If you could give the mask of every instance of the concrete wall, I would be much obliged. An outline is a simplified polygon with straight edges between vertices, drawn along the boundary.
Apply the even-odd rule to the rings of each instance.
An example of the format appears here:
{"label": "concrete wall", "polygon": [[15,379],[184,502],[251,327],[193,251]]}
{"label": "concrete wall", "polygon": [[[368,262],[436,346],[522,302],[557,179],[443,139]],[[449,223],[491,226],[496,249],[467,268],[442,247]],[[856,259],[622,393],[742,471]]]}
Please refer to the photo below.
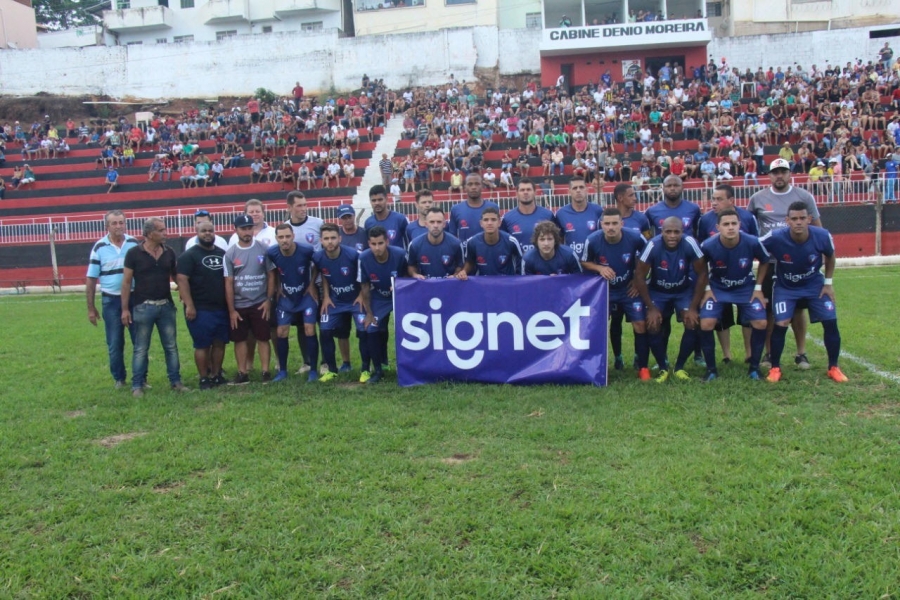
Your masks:
{"label": "concrete wall", "polygon": [[805,27],[857,27],[896,22],[900,19],[900,3],[893,0],[808,0],[803,2],[779,0],[742,0],[729,2],[733,17],[733,32],[739,35],[746,35],[770,33],[782,33],[799,30],[803,31]]}
{"label": "concrete wall", "polygon": [[[358,36],[431,31],[444,27],[461,27],[496,26],[498,21],[498,13],[497,0],[479,0],[475,3],[461,4],[448,4],[443,0],[421,0],[405,1],[406,7],[357,11],[354,15],[355,32]],[[358,6],[368,5],[364,3]]]}

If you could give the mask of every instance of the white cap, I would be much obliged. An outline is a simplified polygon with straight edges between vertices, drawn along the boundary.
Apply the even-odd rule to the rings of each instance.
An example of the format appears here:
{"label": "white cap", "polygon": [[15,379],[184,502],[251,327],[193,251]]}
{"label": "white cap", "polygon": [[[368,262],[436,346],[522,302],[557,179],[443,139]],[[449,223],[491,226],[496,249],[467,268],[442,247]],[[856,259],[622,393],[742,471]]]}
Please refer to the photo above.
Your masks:
{"label": "white cap", "polygon": [[769,166],[770,171],[777,169],[786,169],[790,170],[790,163],[784,159],[779,158],[772,161]]}

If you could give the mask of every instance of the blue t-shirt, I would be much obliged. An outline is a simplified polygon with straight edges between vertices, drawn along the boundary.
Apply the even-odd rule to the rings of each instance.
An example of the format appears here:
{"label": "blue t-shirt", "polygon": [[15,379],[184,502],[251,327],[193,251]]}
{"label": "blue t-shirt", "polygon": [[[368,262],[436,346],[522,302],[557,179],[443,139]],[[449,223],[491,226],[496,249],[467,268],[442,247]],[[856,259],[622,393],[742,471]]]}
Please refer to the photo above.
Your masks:
{"label": "blue t-shirt", "polygon": [[506,213],[503,218],[501,225],[501,230],[509,234],[517,240],[523,252],[527,254],[533,247],[532,240],[531,240],[535,226],[538,222],[545,221],[556,223],[556,219],[550,210],[542,206],[536,206],[534,213],[527,215],[523,214],[516,208]]}
{"label": "blue t-shirt", "polygon": [[622,236],[618,242],[610,243],[606,238],[603,231],[595,232],[588,237],[582,257],[582,262],[590,263],[611,268],[617,276],[609,283],[610,297],[619,296],[618,292],[626,292],[628,285],[633,279],[637,260],[648,243],[638,231],[623,228],[621,232]]}
{"label": "blue t-shirt", "polygon": [[392,288],[392,277],[407,277],[408,267],[405,251],[393,246],[388,246],[388,257],[384,263],[379,262],[371,250],[367,250],[359,255],[358,278],[359,283],[369,283],[371,287],[370,300],[373,305],[383,305],[392,306],[393,301]]}
{"label": "blue t-shirt", "polygon": [[890,158],[885,162],[884,170],[886,178],[891,179],[896,179],[898,176],[898,163]]}
{"label": "blue t-shirt", "polygon": [[633,210],[632,214],[627,217],[623,218],[623,228],[635,230],[642,234],[651,231],[651,227],[647,216],[642,212],[637,210]]}
{"label": "blue t-shirt", "polygon": [[[702,242],[717,234],[718,214],[713,210],[702,215],[699,222],[697,236],[697,241]],[[755,216],[745,209],[738,207],[733,207],[738,214],[740,225],[740,231],[755,236],[759,236],[759,228]]]}
{"label": "blue t-shirt", "polygon": [[736,246],[732,248],[725,247],[719,234],[711,237],[701,244],[701,249],[708,262],[709,276],[709,284],[719,302],[745,303],[750,301],[755,281],[753,270],[753,260],[768,262],[769,254],[756,236],[741,233]]}
{"label": "blue t-shirt", "polygon": [[287,312],[297,312],[301,307],[301,302],[306,294],[309,286],[312,267],[313,247],[305,244],[295,243],[295,249],[292,255],[285,256],[278,245],[273,245],[266,249],[267,260],[278,270],[281,296],[278,300],[277,309]]}
{"label": "blue t-shirt", "polygon": [[577,211],[569,204],[559,208],[556,214],[556,219],[564,237],[564,243],[572,248],[576,255],[580,256],[583,252],[585,242],[588,236],[599,229],[602,216],[602,209],[598,204],[588,202],[584,211]]}
{"label": "blue t-shirt", "polygon": [[480,233],[470,238],[465,248],[465,261],[475,267],[474,275],[522,275],[522,251],[517,240],[505,232],[499,231],[499,240],[493,244],[488,244],[484,238],[484,233]]}
{"label": "blue t-shirt", "polygon": [[312,259],[328,286],[329,296],[336,307],[347,307],[353,304],[359,294],[360,288],[358,281],[358,263],[359,253],[350,246],[342,245],[336,258],[330,258],[324,250],[316,251]]}
{"label": "blue t-shirt", "polygon": [[451,208],[448,226],[448,232],[464,242],[476,234],[482,231],[480,223],[481,215],[484,209],[488,207],[495,207],[499,212],[499,207],[496,203],[489,201],[483,201],[479,207],[471,207],[466,200],[455,205]]}
{"label": "blue t-shirt", "polygon": [[524,266],[524,273],[527,275],[555,275],[581,273],[582,269],[580,261],[572,249],[568,246],[560,245],[556,250],[553,257],[546,261],[541,255],[539,249],[535,247],[525,253],[523,260]]}
{"label": "blue t-shirt", "polygon": [[795,297],[801,298],[813,294],[818,295],[824,283],[824,276],[821,271],[824,256],[834,256],[834,246],[832,236],[826,229],[810,225],[808,239],[802,243],[795,242],[790,235],[790,228],[786,227],[774,229],[760,240],[776,263],[774,285]]}
{"label": "blue t-shirt", "polygon": [[650,207],[646,212],[653,234],[657,235],[661,234],[664,222],[666,218],[674,216],[679,218],[682,222],[685,235],[695,236],[697,233],[697,229],[701,214],[699,206],[693,203],[681,199],[678,205],[671,207],[664,202],[660,202]]}
{"label": "blue t-shirt", "polygon": [[406,233],[408,225],[408,220],[406,216],[394,211],[389,211],[387,216],[383,220],[379,220],[373,215],[368,218],[365,222],[365,229],[367,232],[372,228],[376,226],[383,226],[387,232],[387,240],[389,245],[405,249],[407,240]]}
{"label": "blue t-shirt", "polygon": [[418,219],[410,221],[407,226],[406,233],[408,245],[415,239],[420,236],[428,233],[428,229],[424,226],[419,223]]}
{"label": "blue t-shirt", "polygon": [[461,241],[455,237],[445,232],[439,244],[433,244],[428,235],[420,235],[411,241],[408,252],[408,265],[417,268],[419,273],[427,278],[442,278],[454,275],[458,268],[462,267],[464,263]]}
{"label": "blue t-shirt", "polygon": [[703,257],[702,253],[694,238],[685,235],[674,249],[667,249],[662,237],[658,235],[649,241],[639,259],[650,266],[648,288],[652,292],[675,295],[687,291],[693,284],[690,277],[692,261]]}

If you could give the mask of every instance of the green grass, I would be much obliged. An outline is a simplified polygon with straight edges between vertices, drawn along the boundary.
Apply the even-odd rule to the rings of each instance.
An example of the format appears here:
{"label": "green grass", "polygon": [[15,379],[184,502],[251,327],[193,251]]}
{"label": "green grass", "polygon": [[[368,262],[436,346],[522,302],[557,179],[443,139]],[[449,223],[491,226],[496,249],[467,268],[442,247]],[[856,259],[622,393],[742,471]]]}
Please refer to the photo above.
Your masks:
{"label": "green grass", "polygon": [[[140,402],[111,388],[101,330],[89,327],[80,296],[2,298],[4,388],[0,408],[0,598],[124,597],[147,598],[400,598],[445,597],[526,598],[739,598],[743,597],[880,598],[900,595],[899,386],[844,360],[850,384],[840,387],[824,377],[825,352],[810,344],[813,371],[788,370],[779,386],[745,382],[743,365],[725,366],[716,385],[637,383],[632,372],[612,372],[609,388],[445,385],[400,389],[391,383],[370,390],[350,383],[253,386],[179,395],[167,391],[161,352],[154,341],[150,372],[152,388]],[[845,349],[896,375],[900,327],[891,317],[899,268],[842,270],[835,277]],[[179,338],[185,381],[195,385],[188,334],[180,322]],[[113,446],[107,437],[140,433]]]}

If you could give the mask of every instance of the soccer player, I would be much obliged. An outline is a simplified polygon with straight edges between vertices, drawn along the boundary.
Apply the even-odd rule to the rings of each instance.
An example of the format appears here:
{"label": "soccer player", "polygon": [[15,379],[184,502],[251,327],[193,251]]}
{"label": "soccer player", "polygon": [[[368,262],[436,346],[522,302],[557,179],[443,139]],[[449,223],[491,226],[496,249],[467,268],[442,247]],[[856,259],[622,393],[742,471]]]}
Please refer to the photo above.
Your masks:
{"label": "soccer player", "polygon": [[315,327],[319,317],[318,304],[318,291],[315,285],[317,273],[312,261],[315,251],[310,244],[296,244],[292,224],[282,223],[276,227],[277,246],[268,248],[266,255],[268,263],[273,267],[268,274],[268,288],[274,292],[277,288],[276,321],[276,353],[280,369],[271,382],[279,382],[287,379],[287,363],[289,352],[288,336],[292,325],[297,317],[302,315],[305,346],[310,368],[308,382],[317,381],[318,375],[316,370],[319,348]]}
{"label": "soccer player", "polygon": [[[100,320],[104,322],[110,372],[114,380],[116,389],[125,388],[127,381],[127,374],[124,361],[125,329],[121,317],[121,285],[125,254],[133,247],[137,245],[136,239],[126,233],[126,218],[121,210],[111,210],[105,216],[107,235],[96,242],[91,250],[86,278],[86,296],[88,319],[95,328]],[[96,309],[95,301],[98,282],[101,290],[102,313]],[[133,327],[129,326],[128,330],[133,342]]]}
{"label": "soccer player", "polygon": [[465,247],[465,271],[470,275],[522,275],[522,251],[517,240],[507,233],[500,230],[500,214],[497,208],[489,206],[483,209],[480,224],[482,231],[469,239]]}
{"label": "soccer player", "polygon": [[[766,379],[770,382],[778,382],[782,375],[780,361],[784,346],[787,328],[800,301],[805,300],[809,308],[811,322],[822,322],[824,333],[824,342],[828,358],[828,377],[840,384],[849,381],[838,366],[841,339],[837,324],[835,298],[832,279],[835,267],[834,247],[832,238],[828,231],[818,226],[811,226],[812,216],[805,201],[796,201],[788,207],[787,219],[788,227],[776,229],[763,236],[762,242],[776,262],[775,277],[773,288],[773,310],[775,322],[771,340],[771,354],[772,366]],[[821,270],[824,264],[824,276]]]}
{"label": "soccer player", "polygon": [[570,203],[558,209],[556,216],[556,221],[561,228],[565,243],[570,246],[577,256],[582,256],[585,241],[590,234],[598,230],[599,225],[602,214],[602,209],[599,205],[588,201],[586,181],[580,177],[573,177],[570,181],[569,185]]}
{"label": "soccer player", "polygon": [[527,178],[520,179],[516,188],[517,198],[517,207],[507,212],[504,216],[501,223],[501,230],[509,234],[516,239],[525,254],[534,248],[532,239],[535,226],[542,221],[556,222],[552,211],[536,204],[535,187],[533,181]]}
{"label": "soccer player", "polygon": [[[635,339],[635,352],[637,356],[638,375],[641,380],[650,380],[651,376],[648,366],[649,350],[644,303],[639,296],[633,283],[637,260],[646,246],[646,240],[638,231],[624,228],[620,211],[613,206],[604,211],[601,221],[602,230],[588,236],[581,259],[583,271],[597,274],[609,282],[609,312],[612,319],[620,318],[622,314],[632,323]],[[622,340],[620,331],[618,339],[611,339],[617,369],[622,369]]]}
{"label": "soccer player", "polygon": [[649,221],[644,213],[635,209],[637,198],[634,188],[630,183],[621,183],[616,185],[613,191],[616,207],[620,213],[623,223],[623,228],[635,230],[647,239],[651,238],[651,229]]}
{"label": "soccer player", "polygon": [[683,367],[693,351],[697,337],[695,330],[698,324],[698,314],[693,305],[694,285],[690,278],[690,270],[700,273],[704,267],[701,250],[694,239],[684,234],[683,222],[678,216],[670,216],[662,223],[662,233],[650,240],[639,258],[633,281],[634,285],[645,305],[647,327],[650,334],[650,348],[660,367],[661,373],[655,380],[660,383],[667,381],[670,375],[667,362],[667,337],[662,327],[663,321],[668,321],[673,313],[684,325],[684,332],[674,370],[675,378],[681,380],[691,379]]}
{"label": "soccer player", "polygon": [[308,215],[308,203],[306,197],[299,191],[292,191],[287,194],[287,203],[289,214],[289,218],[286,222],[292,227],[294,234],[294,239],[311,246],[317,251],[321,248],[319,239],[321,226],[325,222],[317,217]]}
{"label": "soccer player", "polygon": [[342,205],[337,208],[336,213],[340,227],[340,241],[341,245],[345,245],[356,249],[358,253],[368,248],[368,240],[365,230],[357,226],[356,219],[356,213],[354,209],[351,205]]}
{"label": "soccer player", "polygon": [[360,255],[358,276],[361,287],[363,306],[365,313],[364,324],[367,334],[366,338],[374,370],[368,378],[365,371],[360,378],[361,383],[375,384],[383,380],[383,366],[387,361],[386,351],[389,334],[390,315],[393,308],[393,278],[403,276],[408,270],[406,255],[402,249],[389,245],[387,241],[387,231],[379,224],[368,230],[369,248]]}
{"label": "soccer player", "polygon": [[526,252],[523,258],[523,266],[525,275],[557,275],[578,273],[582,272],[581,262],[570,247],[562,244],[562,237],[559,227],[550,220],[538,222],[534,227],[531,243],[532,249]]}
{"label": "soccer player", "polygon": [[[780,158],[772,161],[769,166],[770,188],[760,190],[751,197],[748,209],[757,219],[760,235],[764,237],[775,228],[784,227],[790,205],[798,201],[806,204],[811,226],[822,227],[820,216],[813,196],[806,191],[791,185],[790,162]],[[803,370],[810,368],[806,350],[806,336],[808,325],[805,313],[799,309],[805,308],[801,302],[794,314],[792,325],[796,343],[797,352],[794,363]],[[769,301],[768,308],[770,312],[774,311],[772,297],[773,275],[771,271],[762,283],[764,294]],[[773,327],[773,318],[770,314],[770,328]],[[763,359],[763,364],[770,361]]]}
{"label": "soccer player", "polygon": [[368,233],[374,227],[379,226],[383,228],[389,244],[405,250],[407,240],[406,233],[408,220],[406,216],[387,208],[387,193],[383,185],[374,185],[369,192],[369,197],[373,213],[365,222],[365,228]]}
{"label": "soccer player", "polygon": [[178,257],[176,279],[184,307],[186,323],[194,344],[194,360],[200,377],[199,388],[205,390],[227,383],[222,371],[225,349],[230,336],[229,318],[225,294],[223,269],[225,250],[217,246],[214,225],[208,220],[196,224],[198,243]]}
{"label": "soccer player", "polygon": [[416,237],[427,234],[429,230],[426,222],[428,213],[434,204],[433,192],[426,188],[418,191],[415,198],[417,209],[417,219],[408,223],[406,232],[408,244],[412,242]]}
{"label": "soccer player", "polygon": [[418,279],[456,277],[465,280],[467,276],[464,267],[464,261],[461,242],[455,237],[445,232],[445,215],[439,207],[431,207],[426,214],[427,234],[418,236],[410,242],[408,254],[408,276]]}
{"label": "soccer player", "polygon": [[[349,359],[349,337],[352,323],[356,323],[356,331],[363,372],[368,372],[370,363],[365,331],[362,327],[364,315],[358,279],[358,262],[359,254],[352,246],[342,245],[338,227],[330,222],[322,225],[321,234],[322,249],[313,254],[313,262],[323,280],[319,327],[320,331],[322,358],[329,370],[321,376],[320,381],[325,382],[335,379],[337,373],[349,372],[352,368]],[[341,346],[343,362],[339,370],[336,365],[335,348],[335,337]]]}
{"label": "soccer player", "polygon": [[765,301],[761,285],[756,284],[753,274],[753,259],[759,260],[758,279],[763,279],[768,268],[769,254],[756,236],[741,232],[741,220],[736,210],[726,209],[718,213],[718,234],[711,237],[701,244],[705,269],[698,272],[696,296],[699,300],[700,338],[707,369],[704,381],[708,382],[717,378],[714,329],[721,318],[725,304],[734,304],[738,309],[741,322],[749,324],[752,328],[750,344],[749,377],[754,380],[760,380],[759,364],[765,346],[766,324]]}
{"label": "soccer player", "polygon": [[663,180],[663,202],[651,206],[646,212],[653,235],[661,234],[664,221],[671,216],[678,217],[682,222],[685,234],[696,237],[701,212],[699,206],[682,198],[683,188],[683,183],[679,176],[670,175]]}
{"label": "soccer player", "polygon": [[448,228],[448,232],[456,237],[465,244],[469,238],[481,232],[480,221],[482,210],[489,206],[500,209],[496,203],[482,199],[482,191],[483,183],[481,175],[477,173],[470,173],[465,180],[464,188],[466,195],[466,201],[455,205],[451,208]]}
{"label": "soccer player", "polygon": [[224,259],[225,290],[231,328],[231,334],[238,371],[231,385],[241,385],[249,383],[249,372],[252,367],[252,356],[249,351],[249,338],[252,330],[261,361],[263,381],[268,381],[271,376],[269,371],[271,330],[268,322],[271,309],[271,298],[276,290],[267,288],[267,272],[273,266],[266,259],[266,246],[254,237],[254,219],[245,213],[233,219],[238,241],[226,251]]}

